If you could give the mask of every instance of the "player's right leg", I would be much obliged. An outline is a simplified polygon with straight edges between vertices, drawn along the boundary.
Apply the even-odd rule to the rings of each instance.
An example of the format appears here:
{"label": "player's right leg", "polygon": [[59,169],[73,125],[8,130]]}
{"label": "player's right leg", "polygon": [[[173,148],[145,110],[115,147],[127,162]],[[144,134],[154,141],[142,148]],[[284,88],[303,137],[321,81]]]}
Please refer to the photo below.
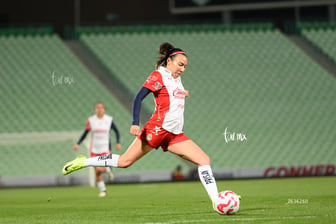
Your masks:
{"label": "player's right leg", "polygon": [[147,153],[152,150],[152,147],[147,144],[140,139],[136,138],[124,154],[120,155],[115,154],[111,154],[94,157],[88,158],[81,156],[65,164],[62,171],[63,174],[66,175],[72,172],[89,166],[100,167],[105,167],[110,166],[115,167],[124,168],[128,167]]}

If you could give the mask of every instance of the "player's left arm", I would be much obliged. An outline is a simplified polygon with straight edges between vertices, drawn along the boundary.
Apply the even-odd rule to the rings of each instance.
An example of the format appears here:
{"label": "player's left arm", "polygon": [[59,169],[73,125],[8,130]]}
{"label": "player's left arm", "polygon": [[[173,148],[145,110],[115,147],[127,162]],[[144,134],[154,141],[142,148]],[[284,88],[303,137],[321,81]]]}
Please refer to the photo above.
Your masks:
{"label": "player's left arm", "polygon": [[185,97],[189,97],[189,91],[188,90],[184,90]]}
{"label": "player's left arm", "polygon": [[118,129],[114,121],[112,121],[111,125],[111,129],[115,132],[116,140],[116,149],[119,150],[121,149],[120,138],[120,134]]}
{"label": "player's left arm", "polygon": [[79,146],[83,141],[84,140],[91,129],[90,126],[90,121],[88,118],[86,123],[84,132],[82,134],[75,145],[74,145],[73,149],[76,151],[77,150]]}

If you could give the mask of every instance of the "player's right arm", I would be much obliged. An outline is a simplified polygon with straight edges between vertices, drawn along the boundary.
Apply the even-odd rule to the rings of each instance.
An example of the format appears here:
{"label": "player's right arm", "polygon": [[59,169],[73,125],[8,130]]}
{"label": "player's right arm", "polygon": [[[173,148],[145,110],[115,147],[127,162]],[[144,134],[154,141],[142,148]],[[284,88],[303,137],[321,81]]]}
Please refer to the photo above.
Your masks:
{"label": "player's right arm", "polygon": [[130,133],[133,135],[139,135],[141,130],[140,129],[139,122],[140,124],[140,117],[141,105],[144,98],[152,91],[145,87],[142,87],[139,91],[135,97],[133,101],[132,110],[133,119],[131,128],[130,129]]}
{"label": "player's right arm", "polygon": [[88,119],[85,126],[85,129],[75,145],[74,145],[73,149],[76,151],[77,150],[79,146],[86,137],[90,130],[90,124],[89,119]]}

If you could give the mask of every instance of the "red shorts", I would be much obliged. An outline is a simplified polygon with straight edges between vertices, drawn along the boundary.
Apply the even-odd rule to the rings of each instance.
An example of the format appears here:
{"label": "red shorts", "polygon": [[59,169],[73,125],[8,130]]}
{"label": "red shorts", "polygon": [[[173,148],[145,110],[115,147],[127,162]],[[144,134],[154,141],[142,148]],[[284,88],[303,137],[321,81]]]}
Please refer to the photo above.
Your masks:
{"label": "red shorts", "polygon": [[109,152],[105,152],[98,154],[91,152],[90,153],[90,157],[94,157],[103,155],[110,154]]}
{"label": "red shorts", "polygon": [[158,149],[161,145],[161,147],[164,152],[168,151],[168,146],[181,142],[188,140],[190,139],[183,133],[178,134],[174,134],[163,129],[164,128],[158,127],[150,128],[149,126],[145,126],[142,130],[140,136],[139,134],[138,139],[145,141],[146,143],[152,147]]}

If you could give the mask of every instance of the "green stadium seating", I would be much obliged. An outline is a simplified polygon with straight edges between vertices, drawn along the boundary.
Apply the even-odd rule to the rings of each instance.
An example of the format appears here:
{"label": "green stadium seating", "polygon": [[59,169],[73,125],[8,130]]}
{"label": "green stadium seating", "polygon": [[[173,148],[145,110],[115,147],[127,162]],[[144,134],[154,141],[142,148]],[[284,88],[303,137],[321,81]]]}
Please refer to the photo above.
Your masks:
{"label": "green stadium seating", "polygon": [[205,23],[203,24],[193,25],[189,24],[175,25],[147,25],[125,26],[85,26],[77,27],[75,31],[76,36],[86,35],[93,34],[91,35],[108,34],[117,34],[115,33],[124,34],[129,34],[136,33],[134,34],[146,33],[144,34],[152,33],[156,33],[160,32],[167,33],[195,32],[204,32],[227,31],[256,31],[260,30],[263,31],[274,30],[273,24],[269,23],[250,23],[231,25]]}
{"label": "green stadium seating", "polygon": [[[57,35],[16,36],[11,35],[7,36],[0,36],[0,99],[1,116],[0,135],[0,152],[2,156],[2,162],[0,162],[0,176],[8,175],[15,176],[22,175],[24,170],[27,175],[36,175],[36,157],[41,157],[44,162],[39,174],[60,174],[63,163],[76,156],[72,148],[84,127],[87,117],[94,113],[93,108],[96,102],[101,101],[105,103],[107,112],[113,116],[121,133],[122,142],[125,147],[134,139],[128,134],[131,121],[131,115],[120,103],[81,63],[72,53]],[[50,133],[44,143],[37,143],[25,144],[23,136],[30,133]],[[53,141],[68,131],[78,133],[76,137],[66,137],[58,143]],[[17,138],[16,143],[13,139],[10,144],[4,143],[4,136],[9,134]],[[87,155],[87,151],[83,146],[80,152]],[[24,162],[19,155],[24,155]],[[27,166],[21,167],[23,161]]]}
{"label": "green stadium seating", "polygon": [[321,51],[329,57],[336,63],[336,50],[335,46],[336,42],[336,23],[300,23],[302,24],[298,24],[298,26],[302,35],[319,48],[321,49]]}
{"label": "green stadium seating", "polygon": [[[186,100],[185,123],[185,133],[198,143],[212,158],[213,166],[217,169],[226,168],[280,166],[333,163],[336,159],[335,146],[335,140],[336,87],[335,78],[330,75],[278,31],[267,25],[263,28],[251,29],[242,26],[221,30],[204,30],[191,26],[189,31],[183,26],[176,32],[159,31],[147,33],[137,32],[110,33],[91,35],[82,34],[79,39],[87,45],[118,79],[122,81],[134,95],[154,68],[158,46],[166,40],[186,50],[189,60],[189,65],[182,78],[186,89],[190,91],[190,97]],[[226,143],[223,134],[226,128],[230,133],[245,133],[248,139],[241,142],[237,140]],[[152,98],[144,104],[148,110],[153,110]]]}

